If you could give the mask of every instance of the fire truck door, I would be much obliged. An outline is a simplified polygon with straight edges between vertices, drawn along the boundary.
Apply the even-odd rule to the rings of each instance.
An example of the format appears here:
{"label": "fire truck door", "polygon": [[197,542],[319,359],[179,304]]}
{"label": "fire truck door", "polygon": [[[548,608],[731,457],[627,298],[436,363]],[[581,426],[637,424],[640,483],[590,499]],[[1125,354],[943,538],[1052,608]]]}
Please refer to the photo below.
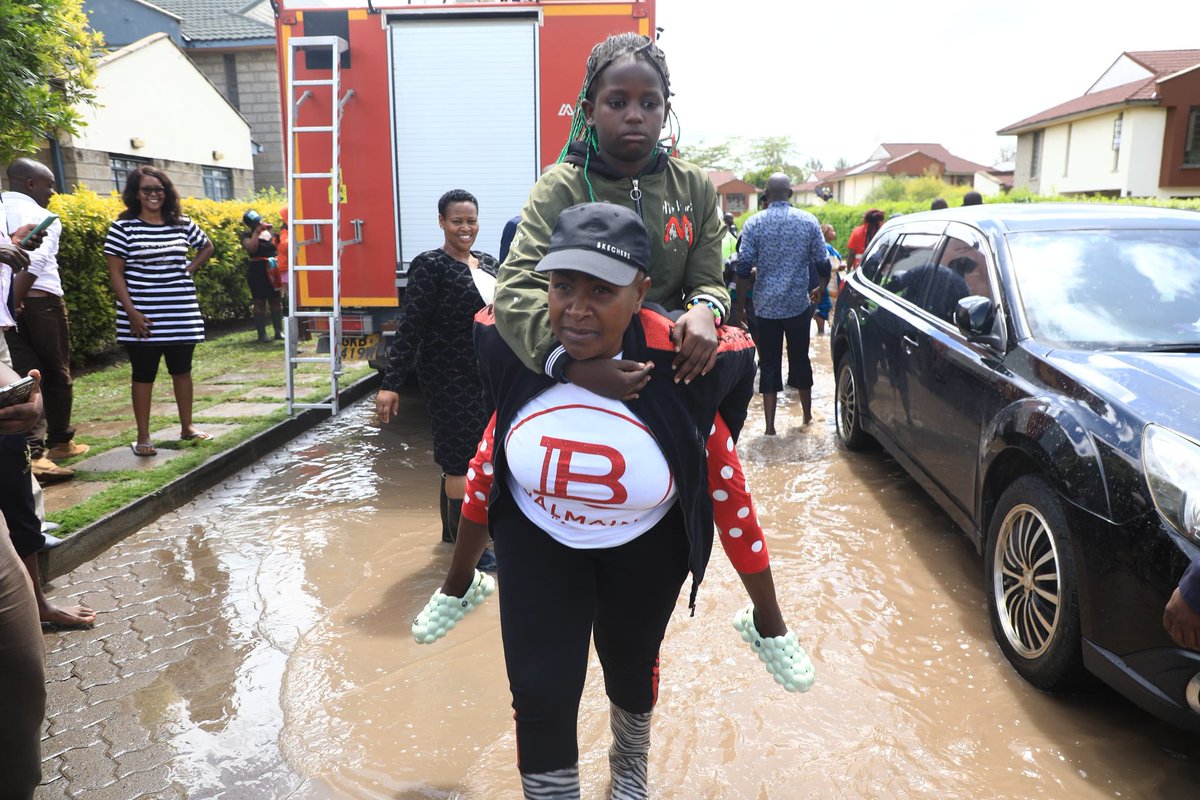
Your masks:
{"label": "fire truck door", "polygon": [[520,213],[532,184],[539,176],[538,29],[535,17],[464,19],[391,21],[390,36],[395,147],[398,251],[405,271],[415,254],[441,246],[444,237],[437,225],[437,200],[446,190],[466,189],[479,200],[480,233],[474,248],[497,256],[504,221]]}

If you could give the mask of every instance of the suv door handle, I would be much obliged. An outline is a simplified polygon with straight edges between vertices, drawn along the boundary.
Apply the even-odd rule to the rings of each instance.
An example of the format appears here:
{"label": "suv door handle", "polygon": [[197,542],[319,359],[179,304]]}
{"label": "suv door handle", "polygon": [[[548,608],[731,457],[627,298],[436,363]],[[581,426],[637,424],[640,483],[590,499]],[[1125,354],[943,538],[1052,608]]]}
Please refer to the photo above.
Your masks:
{"label": "suv door handle", "polygon": [[917,340],[910,335],[905,335],[901,337],[902,347],[907,354],[910,354],[916,350],[919,345]]}

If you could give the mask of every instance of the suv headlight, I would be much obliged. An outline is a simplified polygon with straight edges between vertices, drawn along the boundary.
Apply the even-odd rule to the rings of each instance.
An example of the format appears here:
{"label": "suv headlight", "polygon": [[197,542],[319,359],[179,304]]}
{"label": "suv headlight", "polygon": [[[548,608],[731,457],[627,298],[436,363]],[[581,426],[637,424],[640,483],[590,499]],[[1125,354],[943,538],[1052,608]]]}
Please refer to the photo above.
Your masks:
{"label": "suv headlight", "polygon": [[1158,511],[1177,531],[1200,542],[1200,443],[1157,425],[1148,425],[1144,431],[1142,454],[1143,464],[1152,498]]}

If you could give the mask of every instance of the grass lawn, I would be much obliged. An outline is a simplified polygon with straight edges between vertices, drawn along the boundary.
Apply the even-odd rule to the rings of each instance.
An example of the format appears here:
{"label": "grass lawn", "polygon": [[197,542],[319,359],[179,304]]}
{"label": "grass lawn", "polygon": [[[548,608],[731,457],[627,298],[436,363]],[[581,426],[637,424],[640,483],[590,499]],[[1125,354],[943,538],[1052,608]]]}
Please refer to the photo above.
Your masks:
{"label": "grass lawn", "polygon": [[[136,438],[130,396],[130,367],[125,359],[77,376],[74,386],[73,424],[77,427],[76,440],[92,446],[88,454],[59,463],[77,470],[75,480],[46,487],[47,518],[63,526],[57,533],[67,535],[154,491],[207,460],[286,419],[284,343],[258,344],[254,330],[229,332],[210,332],[211,340],[198,345],[193,361],[194,409],[197,427],[236,426],[208,441],[179,442],[172,384],[162,365],[155,383],[150,431],[173,430],[170,436],[160,436],[156,446],[160,452],[175,450],[183,454],[138,465],[140,469],[94,469],[87,466],[89,459],[117,448],[126,450]],[[320,402],[329,395],[328,365],[303,363],[296,368],[297,402]],[[344,388],[372,371],[365,361],[344,362],[339,385]],[[220,414],[205,414],[218,405],[223,406]],[[246,406],[242,415],[236,405]],[[305,343],[310,352],[315,344]]]}

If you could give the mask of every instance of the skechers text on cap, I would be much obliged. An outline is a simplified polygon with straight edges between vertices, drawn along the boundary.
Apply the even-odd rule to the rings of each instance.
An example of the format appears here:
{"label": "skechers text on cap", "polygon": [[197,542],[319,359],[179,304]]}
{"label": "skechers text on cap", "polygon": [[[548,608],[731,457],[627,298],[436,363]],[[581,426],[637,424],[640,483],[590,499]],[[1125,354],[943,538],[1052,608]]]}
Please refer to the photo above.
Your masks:
{"label": "skechers text on cap", "polygon": [[547,254],[536,267],[536,271],[545,273],[556,270],[578,271],[618,286],[627,286],[635,281],[638,271],[648,272],[650,257],[649,237],[641,219],[635,211],[610,203],[586,203],[572,206],[562,211],[553,229]]}

